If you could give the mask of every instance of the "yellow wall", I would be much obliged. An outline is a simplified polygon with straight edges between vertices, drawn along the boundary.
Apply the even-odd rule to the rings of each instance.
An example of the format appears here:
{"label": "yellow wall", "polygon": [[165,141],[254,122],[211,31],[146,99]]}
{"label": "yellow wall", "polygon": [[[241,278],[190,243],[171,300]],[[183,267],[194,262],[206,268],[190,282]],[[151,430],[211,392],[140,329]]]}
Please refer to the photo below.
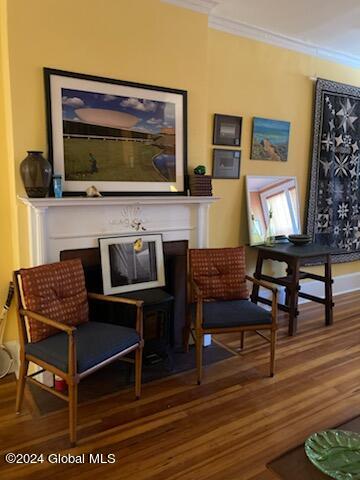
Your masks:
{"label": "yellow wall", "polygon": [[[5,300],[9,283],[12,273],[13,267],[16,262],[17,231],[16,224],[16,209],[15,192],[13,172],[13,163],[11,154],[12,150],[12,143],[9,80],[8,71],[7,39],[6,18],[6,4],[4,0],[0,0],[0,5],[0,173],[0,243],[0,299],[1,304]],[[14,310],[12,308],[7,327],[6,334],[8,338],[13,338],[16,334],[16,326]]]}
{"label": "yellow wall", "polygon": [[[244,116],[243,121],[241,180],[213,180],[215,194],[223,199],[211,211],[211,238],[214,246],[244,244],[248,242],[245,185],[245,175],[293,175],[297,177],[300,191],[302,224],[304,225],[307,188],[310,160],[314,83],[309,77],[315,76],[354,85],[360,86],[360,69],[351,68],[285,49],[210,29],[208,38],[209,66],[208,128],[211,129],[213,112],[232,114]],[[291,125],[288,161],[286,163],[270,161],[250,160],[250,153],[252,122],[254,116],[290,121]],[[334,265],[333,274],[338,275],[358,271],[360,262]],[[248,265],[251,273],[253,272],[254,252],[248,251]],[[208,134],[208,165],[211,165],[211,136]]]}
{"label": "yellow wall", "polygon": [[[360,73],[356,70],[300,54],[209,29],[206,16],[155,0],[7,0],[8,22],[9,63],[4,62],[9,69],[11,88],[11,111],[4,112],[13,138],[14,152],[1,150],[1,157],[10,159],[9,171],[0,177],[0,190],[5,199],[0,205],[7,222],[13,218],[12,234],[20,242],[6,271],[17,264],[27,265],[26,224],[25,209],[20,206],[18,220],[11,206],[15,197],[14,191],[4,191],[7,185],[16,184],[17,192],[24,193],[18,173],[18,165],[29,149],[47,150],[44,94],[42,68],[48,67],[189,90],[189,164],[191,168],[203,162],[211,172],[212,150],[211,141],[213,112],[243,115],[241,180],[214,180],[214,192],[223,199],[211,209],[211,245],[216,246],[236,245],[247,242],[247,225],[245,207],[244,174],[296,175],[299,181],[303,212],[304,208],[309,158],[313,92],[313,84],[308,77],[315,75],[360,86]],[[254,115],[291,121],[289,160],[286,164],[274,162],[249,161],[251,119]],[[358,263],[336,266],[335,274],[351,272],[358,268]],[[11,236],[6,234],[6,239],[0,239],[5,245],[6,259],[11,258]],[[0,291],[4,291],[8,276],[8,272],[1,279]],[[11,325],[8,338],[15,336],[15,329]]]}

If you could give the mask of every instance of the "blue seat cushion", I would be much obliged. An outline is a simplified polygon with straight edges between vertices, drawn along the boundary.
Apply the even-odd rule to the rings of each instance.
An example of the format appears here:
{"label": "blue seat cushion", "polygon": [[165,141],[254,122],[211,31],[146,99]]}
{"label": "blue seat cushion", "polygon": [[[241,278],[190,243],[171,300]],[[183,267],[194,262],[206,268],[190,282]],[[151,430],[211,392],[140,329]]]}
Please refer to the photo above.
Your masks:
{"label": "blue seat cushion", "polygon": [[[111,324],[101,323],[91,321],[78,326],[75,335],[77,363],[77,372],[81,373],[85,371],[130,347],[135,345],[139,342],[140,338],[138,334],[134,329]],[[68,372],[68,336],[65,332],[61,332],[36,343],[28,343],[25,347],[26,353],[34,356],[56,367],[62,371]]]}
{"label": "blue seat cushion", "polygon": [[203,302],[203,328],[216,328],[237,327],[251,325],[268,324],[270,325],[272,321],[271,312],[247,300],[233,300],[229,301]]}

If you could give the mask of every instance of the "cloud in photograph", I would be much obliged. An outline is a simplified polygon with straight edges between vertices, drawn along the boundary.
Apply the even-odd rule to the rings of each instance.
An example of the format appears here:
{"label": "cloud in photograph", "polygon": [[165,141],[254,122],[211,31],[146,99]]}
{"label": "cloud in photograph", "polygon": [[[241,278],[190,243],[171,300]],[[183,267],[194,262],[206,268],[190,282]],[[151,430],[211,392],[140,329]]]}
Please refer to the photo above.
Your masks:
{"label": "cloud in photograph", "polygon": [[106,102],[110,102],[116,100],[117,98],[116,96],[108,94],[105,94],[103,98],[103,101]]}
{"label": "cloud in photograph", "polygon": [[63,96],[62,99],[62,104],[65,105],[73,107],[81,107],[85,105],[84,101],[81,99],[77,97],[71,97]]}
{"label": "cloud in photograph", "polygon": [[132,96],[121,101],[121,106],[126,108],[130,108],[141,111],[148,112],[152,112],[156,111],[157,107],[157,103],[146,99],[141,100]]}
{"label": "cloud in photograph", "polygon": [[155,118],[153,117],[149,119],[146,122],[147,124],[152,125],[158,125],[162,123],[162,119],[160,118]]}

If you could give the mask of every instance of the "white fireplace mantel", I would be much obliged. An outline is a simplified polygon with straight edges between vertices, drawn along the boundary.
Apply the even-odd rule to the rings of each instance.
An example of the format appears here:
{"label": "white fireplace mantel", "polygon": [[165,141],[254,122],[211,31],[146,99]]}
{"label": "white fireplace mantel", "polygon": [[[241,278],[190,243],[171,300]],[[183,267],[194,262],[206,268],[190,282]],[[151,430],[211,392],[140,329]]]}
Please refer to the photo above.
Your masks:
{"label": "white fireplace mantel", "polygon": [[[29,242],[30,250],[30,265],[36,265],[58,261],[61,250],[97,247],[99,237],[112,236],[135,233],[139,231],[143,233],[162,233],[164,241],[181,240],[188,240],[191,248],[203,248],[208,246],[209,208],[211,204],[217,201],[217,197],[173,196],[175,197],[155,196],[134,197],[119,196],[113,197],[88,198],[84,197],[38,198],[18,197],[20,202],[28,207]],[[145,230],[136,230],[139,223]]]}

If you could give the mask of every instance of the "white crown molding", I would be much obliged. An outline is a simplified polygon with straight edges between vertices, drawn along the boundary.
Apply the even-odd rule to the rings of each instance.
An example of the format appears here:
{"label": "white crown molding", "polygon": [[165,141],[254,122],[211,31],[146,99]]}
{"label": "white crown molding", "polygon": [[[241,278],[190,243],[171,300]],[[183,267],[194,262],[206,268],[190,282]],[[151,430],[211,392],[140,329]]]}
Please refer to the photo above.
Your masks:
{"label": "white crown molding", "polygon": [[360,67],[360,57],[330,49],[324,48],[314,44],[273,32],[262,28],[232,20],[215,15],[209,14],[209,27],[235,35],[249,38],[280,47],[296,51],[328,60],[354,67]]}
{"label": "white crown molding", "polygon": [[162,0],[163,2],[172,4],[208,15],[208,27],[235,35],[249,38],[269,44],[283,48],[296,51],[327,60],[357,68],[360,68],[360,57],[348,53],[327,48],[298,39],[270,31],[266,29],[216,15],[211,13],[214,8],[220,3],[220,0]]}
{"label": "white crown molding", "polygon": [[209,14],[213,8],[217,6],[220,3],[219,0],[161,0],[165,3],[169,3],[198,12],[206,14]]}

